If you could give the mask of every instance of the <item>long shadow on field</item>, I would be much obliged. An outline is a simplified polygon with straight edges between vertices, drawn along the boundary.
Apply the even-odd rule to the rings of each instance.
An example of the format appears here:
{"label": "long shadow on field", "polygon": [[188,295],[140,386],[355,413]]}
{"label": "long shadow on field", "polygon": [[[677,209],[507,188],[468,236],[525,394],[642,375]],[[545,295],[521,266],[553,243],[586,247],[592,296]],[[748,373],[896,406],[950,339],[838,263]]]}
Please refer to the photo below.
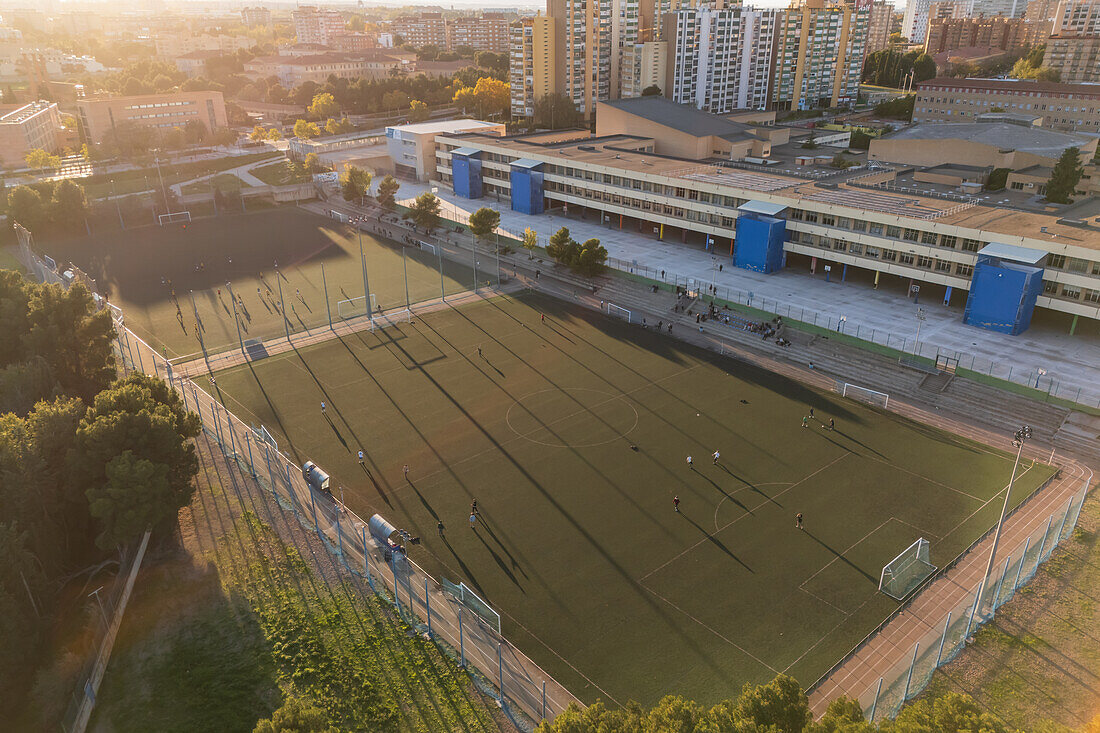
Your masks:
{"label": "long shadow on field", "polygon": [[[340,409],[332,399],[327,390],[316,375],[300,350],[292,345],[295,354],[303,366],[311,376],[318,388],[324,396],[327,404],[331,406],[337,414],[352,436],[355,442],[359,445],[363,445],[363,441],[359,439],[354,430],[343,415]],[[326,414],[326,418],[343,445],[346,449],[350,451],[350,447],[340,434],[332,420]]]}
{"label": "long shadow on field", "polygon": [[748,507],[737,499],[723,488],[720,484],[707,476],[698,469],[693,469],[693,473],[699,476],[709,483],[730,501],[739,507],[748,514],[752,515],[753,511]]}
{"label": "long shadow on field", "polygon": [[[592,349],[644,381],[647,388],[658,389],[669,397],[699,412],[703,412],[705,408],[697,408],[671,392],[657,382],[652,381],[630,365],[615,357],[578,334],[579,339]],[[646,343],[647,350],[660,354],[671,361],[680,362],[679,354],[669,348],[667,339],[658,337]],[[544,338],[546,344],[558,350],[564,358],[568,358],[576,364],[601,380],[611,388],[618,390],[619,386],[608,381],[606,377],[587,364],[561,350],[557,345]],[[639,403],[650,415],[664,423],[671,430],[692,441],[697,439],[683,430],[680,426],[669,421],[665,416],[650,409],[643,403]],[[504,315],[520,325],[525,326],[513,315],[508,313],[493,301],[489,301]],[[754,449],[777,460],[780,458],[774,455],[763,446],[753,444]],[[579,315],[570,308],[562,307],[562,314]],[[668,473],[667,468],[655,461],[654,465]],[[629,338],[624,334],[611,334],[618,339]],[[689,344],[683,343],[683,347],[688,348]],[[516,298],[517,302],[524,302],[520,298]],[[654,344],[662,348],[653,349]]]}
{"label": "long shadow on field", "polygon": [[803,532],[812,539],[835,556],[835,557],[867,579],[870,583],[877,585],[879,581],[861,568],[853,563],[806,528]]}
{"label": "long shadow on field", "polygon": [[726,679],[726,672],[718,665],[710,654],[685,634],[673,618],[653,599],[651,595],[604,547],[572,514],[557,498],[554,493],[546,489],[487,429],[425,369],[418,368],[423,377],[465,417],[468,423],[476,429],[511,465],[571,526],[576,533],[586,541],[621,578],[663,623],[670,632],[678,636],[683,644],[710,668],[714,675],[721,679]]}
{"label": "long shadow on field", "polygon": [[476,576],[453,547],[444,531],[442,539],[447,548],[453,556],[464,574],[470,581],[473,586],[479,593],[483,597],[487,597],[487,593],[482,586]]}
{"label": "long shadow on field", "polygon": [[506,546],[497,536],[488,522],[484,522],[483,525],[490,536],[508,557],[511,563],[513,569],[517,570],[523,575],[525,579],[529,579],[526,573]]}
{"label": "long shadow on field", "polygon": [[890,460],[884,454],[852,436],[839,429],[834,428],[832,432],[834,432],[846,439],[863,447],[863,448],[885,460]]}
{"label": "long shadow on field", "polygon": [[688,515],[684,510],[678,513],[685,518],[689,522],[703,535],[705,539],[714,545],[749,572],[755,574],[755,571],[737,556],[723,543],[719,540],[711,533],[706,530]]}
{"label": "long shadow on field", "polygon": [[[522,593],[526,595],[526,591],[504,561],[498,554],[486,541],[478,530],[476,524],[473,529],[474,534],[490,554],[500,569]],[[487,521],[483,518],[478,522],[482,526],[487,526]]]}
{"label": "long shadow on field", "polygon": [[[289,432],[281,419],[281,415],[265,389],[259,376],[255,371],[252,361],[249,360],[245,362],[271,413],[275,420],[279,430],[285,439],[290,450],[294,455],[296,460],[300,463],[301,458],[294,444]],[[224,406],[224,398],[219,388],[219,398]]]}
{"label": "long shadow on field", "polygon": [[738,481],[744,484],[754,492],[760,495],[770,502],[781,508],[783,505],[760,489],[754,484],[738,474],[729,469],[724,463],[719,463],[719,467],[733,478]]}

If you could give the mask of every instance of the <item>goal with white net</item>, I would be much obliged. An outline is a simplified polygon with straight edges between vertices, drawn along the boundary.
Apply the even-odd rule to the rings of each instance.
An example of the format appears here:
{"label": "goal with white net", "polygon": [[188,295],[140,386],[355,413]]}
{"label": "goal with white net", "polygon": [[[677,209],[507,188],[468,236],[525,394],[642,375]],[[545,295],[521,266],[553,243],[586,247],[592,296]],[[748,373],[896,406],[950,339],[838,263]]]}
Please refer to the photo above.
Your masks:
{"label": "goal with white net", "polygon": [[837,390],[843,396],[851,399],[883,408],[887,408],[889,399],[889,394],[857,385],[844,382],[837,382]]}
{"label": "goal with white net", "polygon": [[158,215],[158,224],[162,226],[173,223],[191,223],[191,215],[189,211],[181,211],[179,212],[174,212]]}
{"label": "goal with white net", "polygon": [[411,310],[407,308],[395,309],[381,313],[375,313],[371,319],[371,330],[390,327],[394,326],[400,323],[406,323],[411,322],[412,318]]}
{"label": "goal with white net", "polygon": [[883,568],[880,577],[879,590],[897,600],[903,600],[938,568],[929,561],[930,542],[922,538],[916,541]]}
{"label": "goal with white net", "polygon": [[[365,305],[365,299],[362,295],[353,298],[338,301],[338,316],[344,320],[368,315]],[[376,312],[378,307],[375,294],[370,294],[371,312]]]}
{"label": "goal with white net", "polygon": [[435,245],[421,240],[417,242],[418,246],[422,249],[430,252],[434,255],[438,253]]}
{"label": "goal with white net", "polygon": [[632,314],[630,310],[623,308],[612,303],[608,302],[606,305],[608,315],[621,318],[628,322],[632,322]]}

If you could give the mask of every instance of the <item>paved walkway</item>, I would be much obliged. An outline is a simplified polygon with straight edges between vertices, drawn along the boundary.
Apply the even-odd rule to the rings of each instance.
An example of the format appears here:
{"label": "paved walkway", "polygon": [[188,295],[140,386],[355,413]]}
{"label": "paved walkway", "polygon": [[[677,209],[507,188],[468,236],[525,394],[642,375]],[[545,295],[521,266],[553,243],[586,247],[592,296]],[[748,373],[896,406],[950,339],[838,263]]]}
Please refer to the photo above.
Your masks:
{"label": "paved walkway", "polygon": [[[917,305],[900,293],[886,289],[875,290],[863,282],[840,282],[841,266],[835,265],[828,283],[820,266],[817,275],[790,269],[767,275],[731,267],[728,255],[716,257],[698,247],[671,241],[660,242],[654,237],[553,214],[529,215],[511,211],[507,202],[486,198],[475,201],[460,198],[438,185],[443,217],[464,223],[470,212],[481,206],[490,206],[501,212],[500,232],[519,239],[527,226],[538,232],[541,245],[561,226],[567,226],[577,241],[597,236],[613,258],[625,261],[614,266],[646,268],[659,278],[662,270],[670,282],[675,275],[729,289],[730,295],[744,303],[751,292],[754,305],[802,320],[835,326],[843,315],[843,331],[908,351],[913,350],[918,324],[916,317],[918,307],[924,311],[919,347],[922,354],[934,356],[938,349],[959,354],[961,367],[1033,385],[1041,368],[1047,372],[1039,381],[1044,390],[1052,383],[1055,394],[1072,399],[1079,394],[1081,403],[1100,407],[1100,339],[1058,331],[1038,324],[1015,338],[961,323],[966,292],[956,292],[950,308],[928,298]],[[405,203],[434,186],[401,181],[400,198]],[[721,272],[715,270],[720,261],[724,266]]]}

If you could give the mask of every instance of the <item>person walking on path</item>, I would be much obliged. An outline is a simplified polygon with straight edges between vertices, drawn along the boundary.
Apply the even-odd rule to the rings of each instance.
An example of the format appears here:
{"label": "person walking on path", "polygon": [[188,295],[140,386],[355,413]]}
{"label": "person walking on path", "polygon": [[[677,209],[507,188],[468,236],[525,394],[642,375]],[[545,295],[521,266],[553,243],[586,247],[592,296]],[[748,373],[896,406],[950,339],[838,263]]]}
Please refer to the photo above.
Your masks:
{"label": "person walking on path", "polygon": [[358,462],[360,466],[364,465],[364,452],[362,449],[358,450]]}
{"label": "person walking on path", "polygon": [[674,511],[679,514],[679,509],[680,499],[678,495],[674,495],[673,501],[674,505]]}
{"label": "person walking on path", "polygon": [[800,512],[796,514],[796,528],[800,530],[804,529],[803,522],[803,514]]}
{"label": "person walking on path", "polygon": [[687,467],[688,465],[689,470],[693,470],[694,469],[693,462],[693,457],[689,455],[688,455],[686,459]]}
{"label": "person walking on path", "polygon": [[720,457],[720,453],[717,449],[713,454],[712,456],[713,460],[713,465],[718,465]]}

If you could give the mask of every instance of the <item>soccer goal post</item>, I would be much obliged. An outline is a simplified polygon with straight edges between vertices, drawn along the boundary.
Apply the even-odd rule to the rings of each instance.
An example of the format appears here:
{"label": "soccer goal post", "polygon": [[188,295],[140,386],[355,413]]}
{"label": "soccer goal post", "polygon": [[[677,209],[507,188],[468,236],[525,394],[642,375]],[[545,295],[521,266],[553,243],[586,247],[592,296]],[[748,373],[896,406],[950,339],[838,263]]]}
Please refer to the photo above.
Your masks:
{"label": "soccer goal post", "polygon": [[417,242],[418,246],[422,249],[431,252],[434,256],[438,253],[435,245],[421,240]]}
{"label": "soccer goal post", "polygon": [[868,404],[884,408],[888,408],[889,394],[853,384],[844,382],[837,382],[837,391],[845,397]]}
{"label": "soccer goal post", "polygon": [[178,212],[172,212],[158,215],[158,224],[162,226],[173,223],[191,223],[191,216],[190,211],[180,211]]}
{"label": "soccer goal post", "polygon": [[609,302],[605,304],[608,315],[624,319],[628,322],[632,322],[632,314],[630,310],[624,308]]}
{"label": "soccer goal post", "polygon": [[880,577],[879,590],[897,600],[903,600],[938,568],[929,561],[930,542],[921,537],[895,558],[883,567]]}
{"label": "soccer goal post", "polygon": [[[338,301],[337,308],[339,318],[346,319],[368,315],[365,305],[366,300],[363,295],[352,298]],[[371,310],[372,313],[377,311],[377,299],[373,292],[370,296]]]}
{"label": "soccer goal post", "polygon": [[371,319],[370,327],[372,331],[376,329],[391,327],[401,323],[406,323],[411,322],[412,318],[411,310],[407,308],[401,308],[388,311],[381,313],[376,312]]}

